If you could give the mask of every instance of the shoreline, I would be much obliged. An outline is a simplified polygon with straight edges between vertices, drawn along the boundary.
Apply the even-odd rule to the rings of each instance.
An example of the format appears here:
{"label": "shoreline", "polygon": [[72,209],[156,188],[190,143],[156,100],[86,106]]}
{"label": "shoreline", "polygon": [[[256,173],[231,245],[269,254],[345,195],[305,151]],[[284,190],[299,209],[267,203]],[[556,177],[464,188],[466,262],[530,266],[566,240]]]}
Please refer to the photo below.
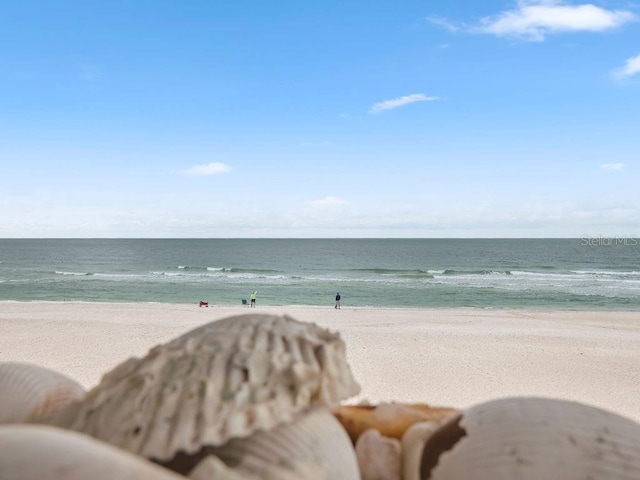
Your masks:
{"label": "shoreline", "polygon": [[487,400],[507,396],[544,396],[578,401],[603,408],[640,421],[640,396],[637,391],[640,374],[640,319],[637,312],[588,310],[460,308],[396,308],[344,307],[337,311],[331,306],[220,306],[200,307],[196,304],[20,301],[0,301],[0,361],[16,361],[33,363],[59,371],[77,380],[86,388],[95,387],[103,374],[132,356],[142,356],[157,343],[164,343],[202,324],[232,315],[248,314],[287,314],[299,320],[312,322],[339,333],[345,342],[348,359],[356,379],[362,386],[361,394],[352,400],[420,402],[462,408]]}
{"label": "shoreline", "polygon": [[[402,306],[388,306],[342,305],[343,310],[373,310],[392,311],[396,310],[421,311],[473,310],[502,312],[507,311],[518,311],[572,313],[607,313],[634,314],[640,313],[640,306],[625,308],[594,307],[590,308],[578,307],[561,308],[554,306],[547,307],[537,306]],[[198,302],[186,302],[182,303],[149,301],[104,301],[82,300],[18,300],[6,299],[0,301],[0,307],[4,304],[33,304],[56,305],[60,304],[67,305],[80,304],[87,305],[111,305],[134,306],[139,305],[160,306],[180,306],[199,307]],[[320,305],[304,304],[270,305],[258,304],[258,308],[269,309],[327,309],[333,309],[333,304]],[[216,304],[209,302],[208,308],[221,309],[246,309],[249,305],[227,304]]]}

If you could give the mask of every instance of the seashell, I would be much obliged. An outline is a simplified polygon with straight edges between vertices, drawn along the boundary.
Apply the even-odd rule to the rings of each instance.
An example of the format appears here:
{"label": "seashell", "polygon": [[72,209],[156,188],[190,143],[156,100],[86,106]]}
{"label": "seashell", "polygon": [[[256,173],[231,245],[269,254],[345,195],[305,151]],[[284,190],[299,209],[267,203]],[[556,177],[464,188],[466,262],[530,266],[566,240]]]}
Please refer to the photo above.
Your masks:
{"label": "seashell", "polygon": [[377,405],[343,405],[334,409],[333,413],[347,431],[354,444],[362,433],[372,428],[378,430],[383,436],[395,438],[400,440],[409,426],[417,422],[432,421],[442,422],[449,417],[458,413],[456,409],[445,407],[433,407],[427,404],[413,403],[381,403]]}
{"label": "seashell", "polygon": [[[356,456],[348,436],[334,416],[326,408],[319,408],[298,417],[291,423],[283,424],[269,431],[259,431],[250,437],[233,439],[223,446],[206,449],[206,453],[212,455],[203,460],[215,463],[217,458],[242,479],[271,480],[359,480],[360,476]],[[200,464],[189,474],[189,478],[208,478],[201,474]]]}
{"label": "seashell", "polygon": [[252,475],[247,475],[233,470],[229,467],[221,460],[213,455],[209,455],[200,462],[195,469],[190,472],[188,476],[189,480],[213,480],[217,479],[232,480],[260,480],[260,477]]}
{"label": "seashell", "polygon": [[[402,456],[401,462],[402,466],[402,480],[420,480],[420,470],[423,452],[427,440],[441,427],[440,423],[433,421],[419,422],[412,425],[406,430],[402,438],[401,446]],[[451,419],[445,424],[455,423],[460,418],[459,414],[449,418]]]}
{"label": "seashell", "polygon": [[394,438],[382,436],[378,430],[374,429],[369,429],[360,435],[355,446],[355,450],[362,480],[402,480],[401,471],[401,446],[400,441]]}
{"label": "seashell", "polygon": [[102,382],[87,394],[83,400],[71,405],[59,415],[53,424],[85,433],[129,451],[160,462],[168,462],[180,452],[194,456],[206,446],[222,446],[231,439],[247,437],[258,431],[271,429],[288,422],[315,407],[336,405],[342,400],[358,393],[359,389],[346,362],[345,345],[338,335],[310,323],[303,323],[286,316],[251,314],[223,319],[200,327],[166,344],[154,347],[143,359],[132,358],[104,376]]}
{"label": "seashell", "polygon": [[484,480],[518,479],[523,480],[546,479],[580,480],[589,479],[628,480],[640,478],[640,424],[629,419],[601,409],[575,402],[542,398],[506,398],[476,405],[443,426],[426,440],[421,462],[420,479],[445,480],[467,479]]}
{"label": "seashell", "polygon": [[16,424],[0,426],[0,477],[4,480],[109,480],[186,480],[182,476],[112,446],[78,433],[43,425],[33,425]]}
{"label": "seashell", "polygon": [[3,362],[0,366],[0,424],[13,423],[23,423],[35,421],[45,421],[47,417],[53,416],[73,401],[81,399],[85,395],[85,391],[79,383],[58,372],[39,366],[25,363]]}

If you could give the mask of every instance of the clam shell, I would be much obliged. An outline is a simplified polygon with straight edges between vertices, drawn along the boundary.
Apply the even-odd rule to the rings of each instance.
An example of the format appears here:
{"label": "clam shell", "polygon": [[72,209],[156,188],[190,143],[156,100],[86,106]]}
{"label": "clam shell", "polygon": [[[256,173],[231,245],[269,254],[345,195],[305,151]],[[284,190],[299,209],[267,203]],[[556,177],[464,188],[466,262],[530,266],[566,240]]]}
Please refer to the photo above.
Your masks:
{"label": "clam shell", "polygon": [[80,399],[85,395],[85,391],[79,383],[58,372],[35,365],[23,363],[3,362],[0,366],[0,424],[13,423],[22,423],[36,421],[44,421],[49,417],[54,415],[72,402]]}
{"label": "clam shell", "polygon": [[185,480],[181,476],[145,460],[84,435],[48,426],[15,424],[0,426],[0,479],[5,480],[150,480]]}
{"label": "clam shell", "polygon": [[[522,480],[546,479],[579,480],[589,479],[628,480],[640,478],[640,424],[629,419],[601,409],[575,402],[541,398],[506,398],[477,405],[464,412],[460,419],[454,419],[428,439],[422,456],[421,479],[444,480],[466,479],[485,480],[517,479]],[[441,441],[449,432],[449,445]],[[430,448],[440,443],[440,447]]]}
{"label": "clam shell", "polygon": [[373,429],[369,429],[362,434],[358,439],[355,448],[356,455],[361,474],[361,480],[403,480],[401,472],[401,446],[400,441],[394,438],[382,436],[378,430]]}
{"label": "clam shell", "polygon": [[[320,408],[298,417],[293,422],[281,425],[269,431],[260,431],[248,438],[231,439],[225,446],[206,449],[206,453],[213,456],[205,460],[219,459],[243,479],[278,480],[360,480],[360,476],[356,456],[348,436],[340,424],[327,409]],[[189,475],[190,478],[204,478],[199,464]]]}
{"label": "clam shell", "polygon": [[377,405],[343,405],[334,409],[333,413],[347,431],[354,445],[361,434],[370,429],[376,429],[384,436],[401,440],[405,432],[413,423],[428,421],[442,422],[453,415],[458,414],[458,410],[447,407],[435,407],[421,403],[403,403],[393,402],[391,403],[381,403]]}
{"label": "clam shell", "polygon": [[346,362],[345,345],[338,335],[310,323],[303,323],[286,316],[250,314],[228,318],[202,326],[166,344],[155,347],[142,359],[132,358],[106,375],[100,384],[88,393],[82,401],[69,407],[56,419],[55,424],[85,433],[142,456],[159,461],[168,461],[178,453],[195,454],[205,446],[223,446],[229,439],[247,437],[259,430],[268,430],[294,419],[298,415],[316,406],[334,406],[340,401],[358,393],[359,389]]}

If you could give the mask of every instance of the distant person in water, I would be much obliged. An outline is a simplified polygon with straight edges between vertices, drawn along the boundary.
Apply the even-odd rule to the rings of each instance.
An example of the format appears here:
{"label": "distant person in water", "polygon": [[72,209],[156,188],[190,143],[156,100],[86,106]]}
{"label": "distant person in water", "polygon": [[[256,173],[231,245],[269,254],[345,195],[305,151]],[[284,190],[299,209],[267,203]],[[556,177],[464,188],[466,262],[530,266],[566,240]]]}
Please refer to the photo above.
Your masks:
{"label": "distant person in water", "polygon": [[250,299],[250,307],[255,307],[257,291],[255,291],[251,294]]}
{"label": "distant person in water", "polygon": [[335,309],[340,309],[340,305],[341,297],[339,293],[337,293],[335,299]]}

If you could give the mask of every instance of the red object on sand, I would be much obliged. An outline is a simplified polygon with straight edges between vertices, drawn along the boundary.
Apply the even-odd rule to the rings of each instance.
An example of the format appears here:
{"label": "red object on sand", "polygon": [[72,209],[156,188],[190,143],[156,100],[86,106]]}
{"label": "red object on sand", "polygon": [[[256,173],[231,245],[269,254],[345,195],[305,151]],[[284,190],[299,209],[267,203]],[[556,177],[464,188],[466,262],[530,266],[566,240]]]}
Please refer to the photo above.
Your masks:
{"label": "red object on sand", "polygon": [[208,307],[208,302],[204,301],[200,301],[199,303],[199,307]]}

